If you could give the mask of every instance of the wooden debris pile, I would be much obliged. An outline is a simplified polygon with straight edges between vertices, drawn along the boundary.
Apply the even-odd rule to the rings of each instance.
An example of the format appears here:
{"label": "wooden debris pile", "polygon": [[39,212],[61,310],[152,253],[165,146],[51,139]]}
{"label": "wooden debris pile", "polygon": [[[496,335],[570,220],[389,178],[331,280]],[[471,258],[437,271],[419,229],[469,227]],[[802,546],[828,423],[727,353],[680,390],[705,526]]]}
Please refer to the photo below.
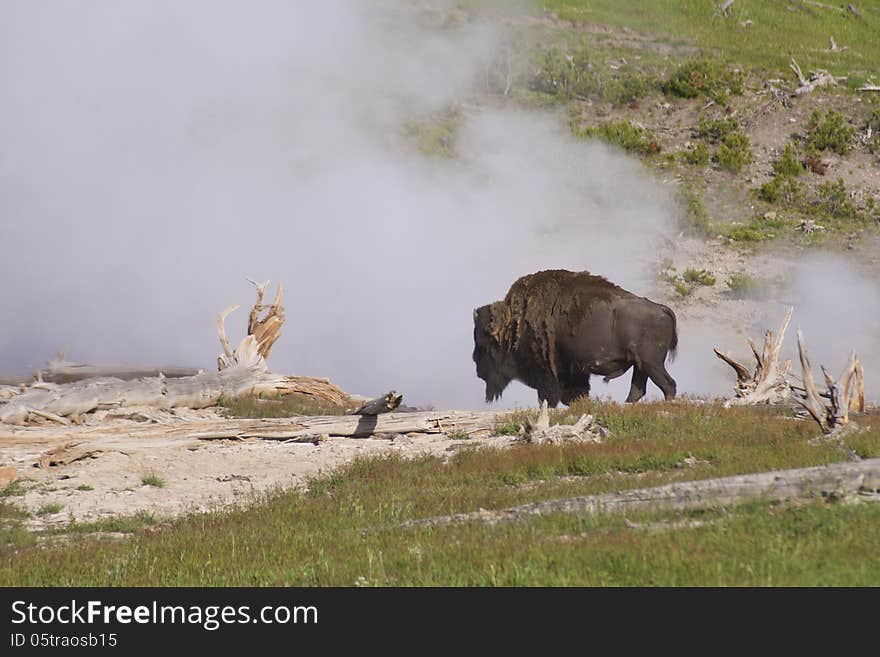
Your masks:
{"label": "wooden debris pile", "polygon": [[570,442],[593,443],[601,443],[603,438],[609,432],[605,428],[599,425],[591,414],[583,414],[574,425],[558,424],[551,426],[547,401],[543,400],[541,406],[539,414],[535,421],[530,421],[525,434],[525,441],[532,444],[552,444],[556,445]]}
{"label": "wooden debris pile", "polygon": [[752,339],[747,340],[758,363],[753,373],[729,355],[715,348],[715,354],[734,369],[737,375],[737,382],[734,389],[734,397],[725,402],[725,406],[784,403],[791,400],[802,406],[819,425],[823,433],[830,433],[850,423],[850,412],[864,413],[865,409],[863,368],[854,350],[840,378],[835,380],[825,368],[821,367],[826,387],[826,391],[819,391],[816,385],[802,333],[798,330],[798,350],[802,371],[801,386],[794,382],[795,377],[791,373],[791,360],[779,365],[779,358],[782,342],[793,312],[791,307],[787,312],[776,338],[770,330],[766,332],[763,348],[760,352]]}

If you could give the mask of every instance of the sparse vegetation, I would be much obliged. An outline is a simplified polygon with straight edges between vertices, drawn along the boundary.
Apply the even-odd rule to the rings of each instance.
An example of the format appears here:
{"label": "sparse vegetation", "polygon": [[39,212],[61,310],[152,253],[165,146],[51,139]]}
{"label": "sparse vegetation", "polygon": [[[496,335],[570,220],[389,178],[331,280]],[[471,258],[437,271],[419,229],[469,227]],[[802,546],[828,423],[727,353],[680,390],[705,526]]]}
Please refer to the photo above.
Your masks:
{"label": "sparse vegetation", "polygon": [[26,491],[21,480],[17,480],[12,482],[0,491],[0,498],[18,496],[24,495]]}
{"label": "sparse vegetation", "polygon": [[722,141],[730,134],[735,133],[740,131],[740,124],[734,119],[729,118],[723,119],[710,119],[701,115],[698,128],[694,136],[710,141],[712,143],[717,143]]}
{"label": "sparse vegetation", "polygon": [[405,135],[414,142],[421,153],[428,156],[449,159],[455,157],[455,140],[459,124],[459,115],[453,111],[428,118],[421,121],[413,121],[408,123],[405,128]]}
{"label": "sparse vegetation", "polygon": [[86,484],[82,484],[82,485],[77,486],[76,490],[81,491],[92,491],[95,489],[90,485]]}
{"label": "sparse vegetation", "polygon": [[55,502],[51,503],[48,503],[40,507],[36,513],[38,516],[42,516],[55,514],[61,512],[64,508],[62,504]]}
{"label": "sparse vegetation", "polygon": [[704,166],[708,164],[710,157],[709,149],[705,143],[699,142],[690,149],[681,151],[681,158],[688,164],[694,166]]}
{"label": "sparse vegetation", "polygon": [[143,475],[141,481],[142,485],[146,486],[150,486],[154,487],[161,488],[165,487],[166,483],[165,479],[164,479],[157,474],[153,472]]}
{"label": "sparse vegetation", "polygon": [[714,286],[716,283],[716,278],[712,273],[704,269],[687,268],[682,275],[685,282],[701,286]]}
{"label": "sparse vegetation", "polygon": [[456,430],[458,431],[453,431],[446,434],[449,439],[454,440],[466,440],[470,439],[470,435],[466,431],[462,430]]}
{"label": "sparse vegetation", "polygon": [[608,143],[618,146],[627,151],[645,156],[657,153],[661,150],[660,146],[652,132],[644,127],[638,126],[629,121],[618,121],[605,123],[585,128],[575,128],[575,132],[581,137],[590,138],[598,138]]}
{"label": "sparse vegetation", "polygon": [[726,283],[733,297],[739,299],[759,298],[764,293],[765,285],[750,275],[744,272],[739,272],[732,275],[727,279]]}
{"label": "sparse vegetation", "polygon": [[649,93],[653,85],[651,78],[640,70],[628,65],[609,68],[605,62],[607,54],[586,42],[576,46],[564,49],[552,47],[542,51],[537,55],[533,73],[528,86],[531,91],[554,97],[558,100],[587,99],[605,102],[618,106],[636,101]]}
{"label": "sparse vegetation", "polygon": [[703,237],[709,236],[712,232],[711,218],[704,202],[697,192],[692,188],[684,185],[681,189],[681,194],[684,202],[683,223],[683,227],[686,232]]}

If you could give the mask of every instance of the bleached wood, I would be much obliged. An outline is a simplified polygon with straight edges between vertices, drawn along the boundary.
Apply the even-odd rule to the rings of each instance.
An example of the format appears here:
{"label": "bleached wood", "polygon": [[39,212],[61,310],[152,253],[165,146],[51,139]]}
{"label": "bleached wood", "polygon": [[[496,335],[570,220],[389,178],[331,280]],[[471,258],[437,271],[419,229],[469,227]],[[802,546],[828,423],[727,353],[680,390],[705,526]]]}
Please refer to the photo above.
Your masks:
{"label": "bleached wood", "polygon": [[527,520],[536,516],[557,513],[569,513],[589,515],[635,511],[681,511],[731,506],[754,501],[775,502],[802,499],[822,499],[880,492],[880,458],[800,469],[782,470],[666,485],[607,494],[551,500],[491,511],[481,511],[434,517],[403,523],[401,527],[440,526],[473,522],[495,523]]}
{"label": "bleached wood", "polygon": [[762,403],[774,403],[788,399],[791,390],[788,378],[791,364],[788,360],[780,366],[779,358],[785,334],[793,314],[793,307],[790,306],[776,336],[770,329],[765,332],[763,347],[760,351],[752,339],[747,340],[756,361],[755,373],[750,374],[747,368],[727,354],[715,348],[715,354],[734,369],[737,375],[737,382],[734,389],[735,397],[724,403],[728,406],[733,405],[750,405]]}
{"label": "bleached wood", "polygon": [[393,390],[380,397],[367,401],[351,413],[353,415],[361,415],[372,416],[391,412],[398,408],[402,402],[403,396]]}
{"label": "bleached wood", "polygon": [[[341,437],[366,437],[378,434],[436,434],[457,431],[467,431],[483,428],[491,429],[503,413],[494,411],[419,411],[421,412],[389,413],[372,416],[320,416],[291,418],[282,429],[270,430],[262,423],[253,423],[221,433],[223,438],[234,439],[256,438],[271,440],[289,440],[323,435]],[[195,434],[190,437],[208,440],[217,438],[217,431],[205,435]]]}

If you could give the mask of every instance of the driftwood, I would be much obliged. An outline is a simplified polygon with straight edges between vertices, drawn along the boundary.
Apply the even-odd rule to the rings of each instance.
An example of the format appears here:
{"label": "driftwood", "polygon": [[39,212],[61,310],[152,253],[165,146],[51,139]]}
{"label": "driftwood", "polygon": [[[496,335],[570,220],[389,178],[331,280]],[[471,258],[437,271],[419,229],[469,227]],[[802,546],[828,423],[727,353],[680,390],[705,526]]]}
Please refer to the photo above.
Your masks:
{"label": "driftwood", "polygon": [[295,441],[300,438],[305,442],[320,436],[329,436],[358,438],[381,434],[434,434],[458,432],[474,433],[482,428],[490,432],[501,413],[493,411],[428,411],[424,412],[391,413],[369,416],[321,416],[292,418],[279,423],[271,423],[264,421],[237,421],[238,425],[221,431],[191,434],[190,437],[203,440],[258,438],[268,440]]}
{"label": "driftwood", "polygon": [[130,380],[145,377],[154,377],[162,375],[168,378],[176,378],[195,375],[199,373],[199,369],[179,366],[106,364],[86,364],[65,360],[63,354],[59,354],[55,359],[47,362],[46,367],[38,371],[31,377],[0,377],[0,386],[13,386],[28,385],[35,382],[66,383],[94,378],[111,377],[124,380]]}
{"label": "driftwood", "polygon": [[785,400],[790,396],[791,390],[787,377],[791,367],[791,361],[786,361],[780,366],[779,357],[785,333],[791,319],[793,308],[789,308],[776,336],[768,329],[765,334],[763,348],[760,353],[755,343],[750,338],[748,341],[756,361],[755,373],[750,373],[746,367],[729,355],[715,348],[714,353],[734,369],[737,375],[734,398],[725,402],[725,406],[736,405],[749,405],[763,403],[777,403]]}
{"label": "driftwood", "polygon": [[548,405],[545,399],[541,405],[538,417],[534,422],[529,421],[525,437],[526,442],[534,444],[560,444],[568,442],[585,442],[600,443],[603,436],[607,434],[607,430],[595,423],[593,415],[583,414],[574,425],[550,425]]}
{"label": "driftwood", "polygon": [[491,524],[514,521],[526,521],[536,516],[557,513],[569,513],[589,515],[635,511],[681,511],[731,506],[753,501],[776,502],[800,499],[838,498],[863,493],[880,494],[880,459],[870,459],[854,463],[850,462],[800,469],[776,471],[673,484],[613,493],[544,501],[493,511],[481,511],[428,518],[404,523],[402,527],[442,526],[477,521]]}
{"label": "driftwood", "polygon": [[836,78],[827,71],[823,70],[813,71],[809,80],[806,79],[796,61],[793,57],[789,66],[798,78],[800,86],[792,92],[792,96],[799,96],[811,92],[815,89],[822,86],[835,85],[837,80],[846,78]]}
{"label": "driftwood", "polygon": [[[325,379],[281,375],[270,371],[266,363],[266,356],[277,338],[284,319],[284,311],[281,305],[282,289],[280,285],[274,302],[269,306],[262,304],[266,284],[257,286],[257,302],[251,312],[248,327],[249,333],[233,351],[225,334],[224,319],[235,307],[226,310],[218,316],[217,327],[224,353],[218,357],[218,372],[200,372],[191,376],[169,378],[163,375],[127,380],[117,377],[104,377],[59,384],[40,380],[16,392],[7,388],[0,389],[0,423],[23,424],[30,418],[36,417],[64,424],[87,413],[115,407],[148,406],[160,409],[187,407],[197,409],[215,405],[222,399],[234,399],[245,395],[262,396],[301,394],[341,407],[348,405],[350,397],[346,393]],[[260,318],[260,313],[268,308],[268,315]]]}
{"label": "driftwood", "polygon": [[381,397],[367,401],[358,408],[349,414],[358,415],[373,416],[391,412],[398,408],[404,396],[393,390]]}
{"label": "driftwood", "polygon": [[[825,368],[821,367],[827,388],[827,392],[823,394],[817,389],[802,333],[799,329],[797,333],[799,356],[802,368],[804,399],[797,400],[809,413],[818,424],[823,432],[827,434],[845,426],[849,423],[849,414],[851,410],[855,412],[864,412],[865,405],[862,367],[854,351],[847,365],[839,379],[835,380]],[[825,404],[820,397],[828,399],[829,403]]]}

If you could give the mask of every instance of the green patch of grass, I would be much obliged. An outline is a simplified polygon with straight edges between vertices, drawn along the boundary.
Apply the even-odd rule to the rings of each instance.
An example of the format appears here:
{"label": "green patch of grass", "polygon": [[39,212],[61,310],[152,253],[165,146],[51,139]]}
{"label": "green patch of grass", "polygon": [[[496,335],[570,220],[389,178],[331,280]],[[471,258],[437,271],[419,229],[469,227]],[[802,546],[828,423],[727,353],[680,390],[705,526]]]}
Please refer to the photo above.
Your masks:
{"label": "green patch of grass", "polygon": [[526,413],[510,414],[506,420],[496,423],[493,430],[494,435],[503,436],[514,436],[523,433],[527,417]]}
{"label": "green patch of grass", "polygon": [[228,417],[243,418],[271,418],[324,415],[341,415],[345,413],[346,409],[322,400],[316,399],[308,395],[292,394],[269,399],[251,396],[247,396],[234,399],[219,399],[218,405]]}
{"label": "green patch of grass", "polygon": [[683,272],[682,276],[685,282],[703,286],[714,286],[716,283],[716,278],[712,273],[704,269],[688,268]]}
{"label": "green patch of grass", "polygon": [[165,487],[167,482],[161,477],[157,474],[151,472],[143,476],[141,480],[142,485],[146,486],[150,486],[154,487],[161,488]]}
{"label": "green patch of grass", "polygon": [[453,431],[446,434],[449,439],[454,440],[470,440],[470,435],[466,431],[462,430],[456,430],[458,431]]}
{"label": "green patch of grass", "polygon": [[738,242],[759,242],[776,238],[792,226],[792,222],[778,215],[773,217],[756,216],[744,224],[733,224],[726,229],[725,235],[732,240]]}
{"label": "green patch of grass", "polygon": [[[600,24],[637,31],[668,43],[696,45],[705,56],[713,55],[748,70],[758,69],[774,77],[783,77],[794,82],[788,65],[794,56],[804,71],[824,69],[837,76],[847,76],[856,82],[880,74],[880,41],[876,37],[880,27],[880,13],[864,10],[860,19],[847,11],[822,8],[803,2],[768,2],[761,0],[736,0],[729,16],[719,15],[716,3],[699,0],[681,0],[662,2],[646,2],[634,0],[542,0],[536,11],[548,11],[576,24]],[[847,49],[834,51],[821,47],[831,34]],[[687,89],[689,76],[685,75],[683,82]]]}
{"label": "green patch of grass", "polygon": [[[818,431],[812,423],[783,418],[769,409],[725,408],[712,404],[610,404],[588,399],[551,412],[551,422],[571,422],[586,412],[611,431],[602,444],[538,445],[463,450],[448,458],[389,456],[360,460],[309,483],[308,489],[269,495],[244,508],[184,517],[152,531],[136,531],[124,541],[110,542],[90,535],[96,527],[84,525],[73,530],[78,540],[45,543],[38,548],[0,546],[0,585],[39,586],[234,586],[405,585],[742,584],[877,584],[880,580],[875,547],[880,538],[880,509],[875,505],[816,504],[786,507],[750,503],[721,513],[710,511],[687,516],[707,520],[707,525],[663,531],[633,531],[617,513],[590,517],[555,513],[522,523],[401,529],[406,521],[438,515],[508,507],[524,503],[774,469],[818,465],[842,459],[837,444],[810,444]],[[649,512],[627,516],[641,523],[676,519],[674,513]],[[857,434],[865,452],[880,442],[880,428]],[[511,424],[538,411],[514,413]]]}
{"label": "green patch of grass", "polygon": [[845,117],[841,113],[830,109],[824,117],[817,109],[811,116],[808,122],[808,129],[807,144],[810,149],[820,151],[831,150],[840,155],[847,155],[852,148],[856,132],[854,127],[848,124]]}
{"label": "green patch of grass", "polygon": [[713,59],[702,58],[689,60],[681,64],[678,68],[662,86],[663,92],[672,97],[687,98],[707,97],[720,104],[725,104],[730,94],[743,94],[743,76],[741,72],[733,70],[718,61]]}
{"label": "green patch of grass", "polygon": [[81,491],[92,491],[95,489],[90,485],[86,484],[83,484],[76,487],[76,490]]}
{"label": "green patch of grass", "polygon": [[685,298],[691,295],[694,290],[694,286],[687,283],[681,280],[676,279],[672,281],[672,285],[674,290],[680,297]]}
{"label": "green patch of grass", "polygon": [[72,522],[67,526],[53,530],[53,534],[91,534],[114,533],[134,533],[146,527],[153,527],[159,524],[159,520],[151,513],[145,511],[141,511],[133,515],[113,517],[87,523],[79,522]]}
{"label": "green patch of grass", "polygon": [[597,138],[630,152],[645,156],[651,155],[660,152],[661,148],[653,133],[646,128],[636,125],[629,121],[621,121],[604,123],[589,127],[573,127],[574,133],[583,138]]}
{"label": "green patch of grass", "polygon": [[64,506],[61,504],[56,502],[54,503],[48,503],[40,507],[36,513],[39,516],[49,515],[58,513],[63,510]]}

